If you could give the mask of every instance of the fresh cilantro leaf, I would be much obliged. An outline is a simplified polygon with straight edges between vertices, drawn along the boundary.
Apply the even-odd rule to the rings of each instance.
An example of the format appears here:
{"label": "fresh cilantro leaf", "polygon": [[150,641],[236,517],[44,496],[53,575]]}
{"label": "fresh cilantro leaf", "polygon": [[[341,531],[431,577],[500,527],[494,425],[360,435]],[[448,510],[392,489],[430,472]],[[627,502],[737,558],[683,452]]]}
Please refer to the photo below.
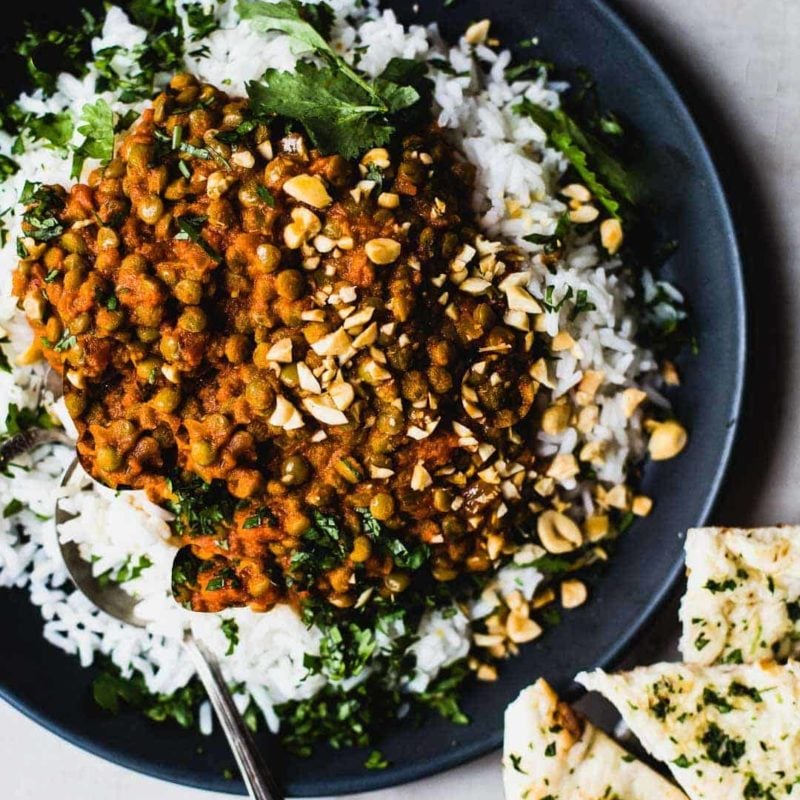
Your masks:
{"label": "fresh cilantro leaf", "polygon": [[235,619],[229,619],[222,619],[220,625],[222,632],[228,640],[229,645],[226,651],[226,656],[229,656],[233,654],[239,642],[239,631],[238,624]]}
{"label": "fresh cilantro leaf", "polygon": [[570,320],[574,321],[581,313],[596,310],[597,306],[588,300],[588,291],[583,289],[576,291],[575,304],[570,314]]}
{"label": "fresh cilantro leaf", "polygon": [[[10,364],[8,356],[5,352],[1,346],[0,349],[0,372],[12,373],[12,368]],[[9,340],[5,337],[0,338],[0,345],[9,343]]]}
{"label": "fresh cilantro leaf", "polygon": [[36,427],[47,429],[52,429],[56,424],[51,416],[45,409],[41,407],[34,409],[26,407],[20,408],[15,402],[8,405],[8,410],[5,422],[5,436],[12,436],[26,430]]}
{"label": "fresh cilantro leaf", "polygon": [[65,328],[59,340],[55,344],[52,349],[56,352],[64,352],[72,348],[77,344],[77,340],[76,336],[71,334],[68,328]]}
{"label": "fresh cilantro leaf", "polygon": [[71,112],[66,111],[57,114],[49,113],[39,116],[31,116],[26,119],[24,130],[28,132],[34,140],[44,140],[50,143],[51,147],[58,150],[64,149],[68,144],[72,136],[74,128]]}
{"label": "fresh cilantro leaf", "polygon": [[706,747],[706,755],[709,760],[726,767],[734,766],[746,751],[746,744],[744,740],[737,739],[725,733],[717,724],[711,722],[700,740]]}
{"label": "fresh cilantro leaf", "polygon": [[269,190],[265,186],[258,184],[256,188],[256,191],[259,197],[270,207],[274,208],[276,203],[275,198]]}
{"label": "fresh cilantro leaf", "polygon": [[294,73],[268,69],[260,82],[251,81],[246,88],[252,105],[258,112],[285,116],[298,121],[303,125],[316,146],[325,153],[337,152],[346,158],[356,158],[363,150],[388,143],[394,131],[384,116],[385,107],[378,105],[367,95],[332,67],[318,68],[300,61]]}
{"label": "fresh cilantro leaf", "polygon": [[563,153],[591,192],[608,213],[618,219],[622,201],[633,207],[636,202],[637,187],[633,178],[616,158],[610,154],[597,137],[581,129],[577,122],[561,109],[550,111],[524,98],[514,109],[517,113],[529,116],[547,135],[552,145]]}
{"label": "fresh cilantro leaf", "polygon": [[5,179],[12,176],[18,172],[19,166],[14,160],[7,156],[0,154],[0,179],[6,180]]}
{"label": "fresh cilantro leaf", "polygon": [[187,4],[185,8],[188,24],[193,32],[191,37],[192,41],[196,41],[205,37],[219,27],[219,24],[214,13],[205,13],[202,3],[196,2]]}
{"label": "fresh cilantro leaf", "polygon": [[251,529],[259,527],[265,524],[273,525],[277,525],[277,519],[271,510],[265,506],[256,511],[256,513],[246,518],[242,525],[242,529]]}
{"label": "fresh cilantro leaf", "polygon": [[736,589],[737,584],[735,580],[730,578],[722,582],[711,579],[708,580],[704,586],[704,588],[713,593],[732,591]]}
{"label": "fresh cilantro leaf", "polygon": [[518,754],[510,753],[509,758],[515,771],[516,771],[522,774],[528,774],[521,766],[521,761],[522,757]]}
{"label": "fresh cilantro leaf", "polygon": [[387,116],[413,106],[421,97],[415,86],[397,84],[392,77],[420,79],[424,67],[405,59],[394,59],[380,78],[372,83],[360,74],[335,52],[314,23],[320,24],[320,14],[308,14],[309,6],[290,0],[268,3],[257,0],[238,0],[237,11],[256,29],[264,32],[279,31],[288,35],[306,49],[322,57],[328,63],[320,69],[306,62],[299,62],[294,73],[267,70],[261,82],[252,81],[247,85],[252,107],[260,114],[277,114],[296,120],[304,126],[315,145],[325,152],[337,152],[351,159],[367,148],[387,143],[395,130]]}
{"label": "fresh cilantro leaf", "polygon": [[241,19],[247,20],[255,30],[266,33],[276,31],[284,33],[307,47],[310,51],[325,54],[334,59],[338,58],[320,31],[313,23],[321,19],[318,14],[306,20],[305,16],[311,6],[306,6],[292,0],[281,0],[277,2],[264,2],[264,0],[237,0],[236,9]]}
{"label": "fresh cilantro leaf", "polygon": [[139,710],[151,719],[158,722],[172,719],[184,728],[190,728],[195,724],[196,712],[200,704],[205,698],[205,693],[199,681],[195,680],[171,694],[155,694],[150,692],[141,673],[135,672],[129,677],[124,677],[116,666],[107,660],[101,673],[93,682],[92,691],[94,699],[98,706],[113,714],[119,713],[123,703]]}
{"label": "fresh cilantro leaf", "polygon": [[624,136],[624,130],[618,118],[612,112],[608,112],[600,117],[598,123],[601,130],[605,133],[614,136]]}
{"label": "fresh cilantro leaf", "polygon": [[[64,206],[64,198],[52,187],[45,186],[27,181],[24,186],[20,198],[20,203],[27,206],[23,216],[25,235],[39,242],[49,241],[61,235],[64,229],[57,216]],[[26,257],[27,253],[23,245],[20,257]],[[20,249],[18,241],[18,253]]]}
{"label": "fresh cilantro leaf", "polygon": [[179,217],[176,221],[180,232],[174,238],[180,240],[189,240],[200,246],[209,257],[216,261],[221,261],[221,256],[206,240],[202,234],[202,226],[208,218],[204,216],[188,216]]}
{"label": "fresh cilantro leaf", "polygon": [[386,768],[391,764],[379,750],[373,750],[365,761],[363,766],[368,769],[378,770]]}
{"label": "fresh cilantro leaf", "polygon": [[743,664],[743,657],[741,649],[735,649],[728,654],[723,660],[723,663],[730,664]]}
{"label": "fresh cilantro leaf", "polygon": [[115,133],[115,116],[109,105],[102,99],[98,99],[95,103],[91,103],[84,106],[81,115],[78,131],[85,137],[83,142],[74,149],[71,177],[75,179],[79,178],[84,163],[87,158],[99,159],[103,164],[108,163],[113,157]]}
{"label": "fresh cilantro leaf", "polygon": [[562,557],[545,555],[533,561],[530,565],[539,571],[544,574],[557,574],[569,571],[574,568],[572,562]]}
{"label": "fresh cilantro leaf", "polygon": [[555,69],[555,65],[551,62],[540,59],[531,59],[521,63],[507,68],[504,75],[509,83],[521,78],[526,78],[532,73],[536,73],[536,78],[546,77],[548,73]]}
{"label": "fresh cilantro leaf", "polygon": [[13,498],[5,507],[2,514],[3,518],[9,518],[17,514],[25,508],[24,504],[16,498]]}

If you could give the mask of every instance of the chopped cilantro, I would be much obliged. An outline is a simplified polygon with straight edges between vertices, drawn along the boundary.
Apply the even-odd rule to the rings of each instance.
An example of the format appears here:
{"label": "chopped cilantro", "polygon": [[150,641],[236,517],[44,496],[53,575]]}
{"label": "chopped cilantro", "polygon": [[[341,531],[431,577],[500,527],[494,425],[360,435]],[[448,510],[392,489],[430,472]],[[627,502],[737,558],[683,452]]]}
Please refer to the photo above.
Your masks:
{"label": "chopped cilantro", "polygon": [[703,693],[703,702],[707,705],[711,705],[716,706],[721,713],[728,713],[733,710],[733,707],[728,700],[722,697],[709,687],[705,687]]}
{"label": "chopped cilantro", "polygon": [[178,535],[211,535],[219,532],[220,528],[230,521],[236,502],[228,492],[224,482],[216,481],[209,484],[196,477],[185,478],[174,475],[170,480],[170,488],[175,498],[167,502],[168,509],[174,513],[176,518],[172,524]]}
{"label": "chopped cilantro", "polygon": [[2,516],[6,519],[16,515],[25,508],[24,504],[16,498],[14,498],[4,507]]}
{"label": "chopped cilantro", "polygon": [[743,664],[743,657],[741,649],[737,648],[729,653],[723,660],[723,663],[732,664]]}
{"label": "chopped cilantro", "polygon": [[755,702],[762,702],[762,697],[760,693],[756,688],[747,686],[737,681],[733,681],[729,687],[729,694],[733,697],[748,697]]}
{"label": "chopped cilantro", "polygon": [[213,12],[205,13],[202,3],[196,2],[187,4],[185,7],[188,25],[192,30],[192,41],[204,38],[220,26]]}
{"label": "chopped cilantro", "polygon": [[745,752],[747,746],[743,740],[735,739],[724,732],[717,724],[711,722],[700,740],[706,748],[706,755],[710,760],[723,766],[729,767],[735,765]]}
{"label": "chopped cilantro", "polygon": [[69,329],[65,328],[59,340],[54,344],[52,349],[56,352],[64,352],[71,349],[76,346],[77,342],[76,336],[70,333]]}
{"label": "chopped cilantro", "polygon": [[527,772],[521,768],[521,755],[512,753],[508,755],[514,770],[522,774],[527,774]]}
{"label": "chopped cilantro", "polygon": [[105,100],[98,98],[96,102],[85,105],[82,110],[78,130],[85,138],[83,142],[74,150],[71,177],[75,179],[79,178],[84,163],[87,158],[98,159],[104,164],[108,163],[113,157],[115,133],[115,116],[111,108]]}
{"label": "chopped cilantro", "polygon": [[711,642],[702,630],[696,638],[694,644],[697,650],[701,651]]}
{"label": "chopped cilantro", "polygon": [[232,656],[239,642],[239,631],[238,624],[235,619],[228,618],[226,619],[222,619],[220,625],[222,633],[223,633],[228,641],[228,647],[226,651],[226,656]]}
{"label": "chopped cilantro", "polygon": [[277,520],[271,510],[266,507],[262,507],[254,514],[246,518],[242,525],[242,529],[251,529],[259,527],[265,524],[273,525],[277,524]]}
{"label": "chopped cilantro", "polygon": [[364,766],[366,769],[379,770],[386,768],[391,764],[379,750],[373,750],[365,761]]}
{"label": "chopped cilantro", "polygon": [[732,577],[722,582],[719,582],[712,579],[709,580],[705,583],[704,588],[713,593],[717,593],[729,591],[733,591],[736,587],[736,581]]}
{"label": "chopped cilantro", "polygon": [[270,207],[275,207],[275,199],[271,192],[264,186],[259,184],[256,188],[256,191],[259,197]]}
{"label": "chopped cilantro", "polygon": [[92,685],[93,697],[98,706],[113,714],[118,714],[123,703],[136,708],[153,720],[160,722],[169,719],[174,720],[183,728],[190,728],[195,724],[197,708],[205,697],[205,693],[199,681],[195,680],[171,694],[155,694],[150,692],[141,673],[135,672],[129,677],[123,677],[118,668],[108,661]]}
{"label": "chopped cilantro", "polygon": [[221,261],[221,256],[206,240],[202,234],[202,226],[207,220],[206,216],[199,215],[195,216],[187,215],[176,219],[179,230],[179,234],[176,234],[175,239],[192,241],[203,249],[205,253],[215,261]]}
{"label": "chopped cilantro", "polygon": [[516,112],[530,117],[547,135],[552,146],[561,151],[598,202],[614,217],[619,217],[622,204],[636,205],[636,189],[633,179],[619,161],[610,154],[602,142],[592,134],[582,130],[576,121],[561,109],[550,111],[524,98],[515,108]]}

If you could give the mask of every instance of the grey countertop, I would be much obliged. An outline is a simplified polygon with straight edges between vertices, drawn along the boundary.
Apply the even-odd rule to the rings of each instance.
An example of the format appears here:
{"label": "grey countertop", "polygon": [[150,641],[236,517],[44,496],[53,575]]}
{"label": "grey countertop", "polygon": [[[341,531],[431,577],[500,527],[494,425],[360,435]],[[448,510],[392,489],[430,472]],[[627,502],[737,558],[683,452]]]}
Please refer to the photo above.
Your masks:
{"label": "grey countertop", "polygon": [[[653,44],[687,95],[711,144],[729,190],[745,252],[751,313],[750,376],[743,426],[729,478],[714,520],[729,524],[766,524],[800,519],[800,460],[795,449],[800,441],[800,363],[800,95],[800,2],[796,0],[625,0],[617,4]],[[172,786],[124,770],[83,752],[39,728],[3,703],[0,707],[0,787],[5,800],[45,800],[53,797],[113,800],[182,800],[226,797]],[[493,800],[503,795],[497,753],[448,773],[407,787],[371,794],[375,800],[399,800],[413,794],[417,800]],[[629,657],[642,664],[671,654],[676,630],[674,602]],[[607,709],[592,707],[592,715],[604,717]]]}

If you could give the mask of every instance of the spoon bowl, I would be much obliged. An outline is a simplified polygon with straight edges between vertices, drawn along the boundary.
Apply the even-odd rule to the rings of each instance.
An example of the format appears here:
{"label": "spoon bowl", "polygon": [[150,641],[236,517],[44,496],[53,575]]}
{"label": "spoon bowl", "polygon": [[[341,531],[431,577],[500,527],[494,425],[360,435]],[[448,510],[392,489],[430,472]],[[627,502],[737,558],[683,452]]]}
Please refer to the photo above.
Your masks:
{"label": "spoon bowl", "polygon": [[[283,800],[283,793],[236,706],[215,656],[192,633],[188,624],[184,631],[183,644],[205,689],[238,764],[250,796],[256,800]],[[78,591],[84,594],[100,610],[124,624],[144,628],[148,621],[137,615],[137,599],[113,582],[102,582],[93,574],[91,563],[82,558],[78,545],[73,542],[64,542],[58,534],[58,529],[65,523],[75,519],[78,515],[65,509],[60,498],[56,502],[55,520],[58,542],[65,566]],[[81,491],[93,491],[93,484],[76,457],[66,470],[61,482],[61,487],[81,487]]]}
{"label": "spoon bowl", "polygon": [[[77,589],[89,599],[96,606],[110,616],[123,623],[142,628],[146,627],[147,621],[135,613],[138,600],[114,582],[101,582],[93,573],[91,563],[82,557],[79,546],[74,542],[66,542],[59,536],[59,547],[66,569]],[[80,469],[80,463],[76,458],[63,474],[61,487],[71,487],[82,486],[81,491],[93,492],[92,483]],[[65,509],[62,503],[63,497],[56,501],[55,520],[56,530],[79,515]]]}

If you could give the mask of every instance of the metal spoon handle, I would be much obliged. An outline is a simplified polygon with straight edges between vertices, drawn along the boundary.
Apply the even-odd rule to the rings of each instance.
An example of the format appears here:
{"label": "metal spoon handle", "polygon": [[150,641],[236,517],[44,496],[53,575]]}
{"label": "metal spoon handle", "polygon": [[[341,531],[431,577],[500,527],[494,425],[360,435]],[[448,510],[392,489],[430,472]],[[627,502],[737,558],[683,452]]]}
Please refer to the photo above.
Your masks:
{"label": "metal spoon handle", "polygon": [[239,767],[250,796],[256,800],[284,800],[284,796],[265,761],[250,731],[244,721],[235,704],[214,656],[187,631],[184,637],[184,644],[207,693]]}
{"label": "metal spoon handle", "polygon": [[0,446],[0,470],[5,469],[10,462],[18,456],[41,445],[53,443],[72,444],[68,436],[61,430],[53,429],[30,428],[5,439]]}

